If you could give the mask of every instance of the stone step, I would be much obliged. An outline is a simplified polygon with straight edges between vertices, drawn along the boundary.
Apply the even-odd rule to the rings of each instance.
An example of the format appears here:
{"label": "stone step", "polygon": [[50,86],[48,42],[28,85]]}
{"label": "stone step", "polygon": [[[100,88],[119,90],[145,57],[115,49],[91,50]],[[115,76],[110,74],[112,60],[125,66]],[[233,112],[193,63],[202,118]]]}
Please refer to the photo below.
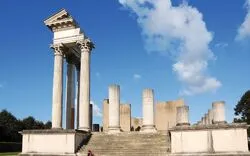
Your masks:
{"label": "stone step", "polygon": [[106,156],[111,155],[119,155],[124,156],[133,155],[131,156],[140,155],[166,155],[170,150],[170,140],[168,135],[167,134],[159,133],[151,133],[147,134],[139,133],[123,133],[115,134],[97,133],[93,133],[88,143],[80,148],[78,155],[82,155],[80,156],[86,155],[89,149],[96,155]]}

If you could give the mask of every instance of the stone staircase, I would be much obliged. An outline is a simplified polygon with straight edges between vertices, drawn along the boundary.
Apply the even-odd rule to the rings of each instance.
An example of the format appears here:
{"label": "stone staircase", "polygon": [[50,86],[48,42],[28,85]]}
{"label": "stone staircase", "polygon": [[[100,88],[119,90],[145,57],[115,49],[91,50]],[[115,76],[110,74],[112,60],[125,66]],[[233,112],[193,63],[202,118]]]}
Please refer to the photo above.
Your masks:
{"label": "stone staircase", "polygon": [[81,147],[77,155],[80,156],[87,156],[88,150],[91,150],[94,154],[96,156],[118,156],[116,155],[123,156],[164,156],[170,153],[170,142],[168,134],[165,132],[150,133],[130,132],[123,132],[118,134],[96,133],[92,133],[92,135],[87,143]]}

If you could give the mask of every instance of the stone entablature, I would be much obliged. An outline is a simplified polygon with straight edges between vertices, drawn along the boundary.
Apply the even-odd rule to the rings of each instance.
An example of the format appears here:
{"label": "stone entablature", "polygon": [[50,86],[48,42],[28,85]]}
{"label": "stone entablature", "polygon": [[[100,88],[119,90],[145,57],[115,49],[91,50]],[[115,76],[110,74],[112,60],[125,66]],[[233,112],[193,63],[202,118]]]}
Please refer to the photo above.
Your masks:
{"label": "stone entablature", "polygon": [[49,29],[54,32],[65,30],[77,28],[79,28],[78,24],[77,23],[69,14],[65,9],[62,9],[62,10],[46,19],[44,22]]}

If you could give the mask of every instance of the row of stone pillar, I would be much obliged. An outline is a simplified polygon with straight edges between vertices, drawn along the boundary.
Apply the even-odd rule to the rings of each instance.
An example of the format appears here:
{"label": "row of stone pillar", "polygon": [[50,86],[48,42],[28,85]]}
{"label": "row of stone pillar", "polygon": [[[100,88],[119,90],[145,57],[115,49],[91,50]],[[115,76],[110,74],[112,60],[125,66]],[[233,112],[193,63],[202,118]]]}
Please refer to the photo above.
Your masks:
{"label": "row of stone pillar", "polygon": [[[75,57],[70,57],[75,55],[69,54],[68,48],[61,44],[56,44],[51,47],[54,49],[54,71],[53,84],[52,107],[52,129],[62,129],[63,95],[63,68],[64,56],[67,61],[67,82],[66,87],[67,85],[66,102],[66,129],[74,129],[74,121],[75,111],[74,107],[75,103],[75,90],[76,87],[77,110],[77,119],[76,117],[77,124],[77,128],[81,130],[88,131],[90,130],[90,70],[90,55],[91,51],[94,46],[92,42],[88,39],[77,41],[76,45],[80,50],[80,60],[76,61]],[[75,88],[75,68],[76,65],[77,75],[77,84]],[[75,58],[74,62],[72,58]]]}
{"label": "row of stone pillar", "polygon": [[225,102],[223,101],[217,101],[212,103],[212,109],[209,109],[207,113],[205,113],[205,114],[201,119],[201,120],[197,122],[197,125],[205,125],[218,124],[222,124],[226,123],[225,116]]}
{"label": "row of stone pillar", "polygon": [[[212,109],[209,109],[207,113],[202,117],[201,121],[199,121],[195,124],[200,125],[205,125],[218,124],[222,124],[226,123],[225,116],[225,102],[223,101],[217,101],[212,103]],[[187,125],[188,126],[190,125],[189,120],[189,107],[187,106],[179,106],[181,107],[177,107],[177,117],[176,122],[177,120],[177,125],[175,126],[183,126]]]}
{"label": "row of stone pillar", "polygon": [[[117,133],[121,131],[120,126],[120,86],[118,85],[113,85],[109,86],[109,125],[108,127],[109,133]],[[152,132],[156,131],[155,127],[154,118],[154,93],[152,89],[147,89],[143,90],[142,100],[143,106],[143,121],[142,130],[140,131],[147,132]]]}

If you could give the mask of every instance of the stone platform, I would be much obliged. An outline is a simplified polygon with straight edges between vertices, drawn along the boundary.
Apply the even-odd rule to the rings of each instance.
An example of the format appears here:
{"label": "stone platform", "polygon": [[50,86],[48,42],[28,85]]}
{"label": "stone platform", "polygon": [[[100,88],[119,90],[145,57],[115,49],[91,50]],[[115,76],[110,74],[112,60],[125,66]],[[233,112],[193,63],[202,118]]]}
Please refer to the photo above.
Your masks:
{"label": "stone platform", "polygon": [[18,155],[27,156],[31,156],[48,155],[52,156],[52,155],[56,156],[57,155],[64,155],[73,156],[80,148],[84,142],[88,140],[90,135],[89,133],[83,131],[75,130],[55,130],[51,129],[53,130],[25,130],[21,132],[22,136],[23,136],[22,145],[22,153]]}
{"label": "stone platform", "polygon": [[159,133],[160,132],[153,133],[131,132],[124,132],[115,134],[103,133],[92,133],[92,135],[89,141],[84,145],[82,147],[77,154],[77,155],[82,156],[87,156],[87,154],[88,150],[91,150],[94,154],[96,156],[165,156],[169,154],[170,154],[170,140],[169,136],[167,132],[163,132]]}
{"label": "stone platform", "polygon": [[248,148],[247,132],[248,124],[215,124],[213,125],[205,125],[183,126],[179,126],[175,127],[170,130],[171,134],[171,153],[176,156],[183,155],[187,156],[192,155],[250,155]]}

